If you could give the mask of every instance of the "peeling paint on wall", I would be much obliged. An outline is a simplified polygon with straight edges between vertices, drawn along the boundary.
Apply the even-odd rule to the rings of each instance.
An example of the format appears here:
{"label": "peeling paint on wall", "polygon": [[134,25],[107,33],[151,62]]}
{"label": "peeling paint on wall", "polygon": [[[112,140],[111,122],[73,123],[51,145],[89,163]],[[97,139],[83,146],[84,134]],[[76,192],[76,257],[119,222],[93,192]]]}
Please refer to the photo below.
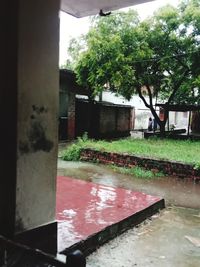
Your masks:
{"label": "peeling paint on wall", "polygon": [[36,120],[37,121],[32,122],[31,128],[29,133],[28,136],[30,144],[31,151],[34,152],[42,150],[46,152],[48,152],[52,149],[53,145],[53,142],[47,139],[46,134],[46,132],[41,122]]}
{"label": "peeling paint on wall", "polygon": [[50,140],[47,138],[46,134],[47,128],[45,125],[44,117],[45,113],[48,113],[48,108],[42,106],[40,107],[33,105],[32,108],[33,111],[30,117],[30,128],[27,132],[26,137],[27,137],[27,141],[19,141],[19,149],[21,153],[21,154],[25,154],[40,151],[50,152],[53,147],[54,143]]}
{"label": "peeling paint on wall", "polygon": [[41,106],[42,107],[38,107],[34,105],[32,105],[32,108],[35,113],[39,115],[39,114],[43,113],[47,113],[48,112],[48,108]]}

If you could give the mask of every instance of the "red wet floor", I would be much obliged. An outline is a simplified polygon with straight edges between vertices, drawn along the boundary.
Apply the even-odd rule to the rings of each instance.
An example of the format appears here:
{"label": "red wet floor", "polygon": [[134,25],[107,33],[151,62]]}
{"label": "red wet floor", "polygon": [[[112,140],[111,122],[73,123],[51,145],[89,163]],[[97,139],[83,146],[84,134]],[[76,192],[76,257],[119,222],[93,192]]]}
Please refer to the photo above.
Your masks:
{"label": "red wet floor", "polygon": [[108,226],[120,221],[150,206],[160,200],[160,198],[142,193],[124,189],[107,186],[70,178],[68,177],[63,177],[59,176],[57,179],[57,195],[56,214],[58,222],[58,250],[60,251],[80,241],[85,239],[92,234],[96,233]]}

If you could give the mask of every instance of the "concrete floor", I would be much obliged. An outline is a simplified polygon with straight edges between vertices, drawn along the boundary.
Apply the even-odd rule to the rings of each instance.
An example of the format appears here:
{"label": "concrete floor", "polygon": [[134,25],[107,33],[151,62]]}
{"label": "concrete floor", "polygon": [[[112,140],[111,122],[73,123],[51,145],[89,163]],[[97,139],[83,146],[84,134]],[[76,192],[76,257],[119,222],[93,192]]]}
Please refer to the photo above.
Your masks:
{"label": "concrete floor", "polygon": [[[112,238],[108,235],[115,236],[115,232],[123,231],[129,227],[137,224],[135,222],[139,220],[141,222],[164,207],[164,202],[159,198],[139,192],[93,183],[71,178],[64,176],[57,176],[57,189],[56,218],[58,222],[58,251],[60,252],[73,245],[88,238],[92,239],[96,232],[98,235],[90,243],[92,247],[85,250],[94,251],[96,248],[94,241],[98,244],[97,240],[101,237],[107,241]],[[111,231],[107,231],[109,227]],[[118,223],[123,221],[123,223]]]}
{"label": "concrete floor", "polygon": [[[154,218],[152,221],[148,221],[136,229],[132,229],[101,247],[87,258],[87,267],[105,267],[109,266],[116,267],[131,267],[135,266],[140,267],[200,267],[200,233],[199,228],[200,222],[199,211],[173,207],[174,208],[169,208],[161,212],[159,216]],[[191,242],[192,238],[196,240],[196,244]]]}
{"label": "concrete floor", "polygon": [[89,163],[65,162],[58,159],[58,175],[64,175],[97,183],[117,187],[139,191],[165,198],[168,207],[157,216],[154,216],[152,220],[148,220],[136,228],[132,229],[116,238],[105,245],[101,247],[87,258],[87,267],[105,267],[109,266],[116,267],[130,267],[134,266],[149,267],[153,266],[156,267],[199,267],[200,265],[200,184],[194,184],[188,181],[184,181],[173,177],[168,177],[152,180],[137,179],[130,176],[116,173],[108,167]]}

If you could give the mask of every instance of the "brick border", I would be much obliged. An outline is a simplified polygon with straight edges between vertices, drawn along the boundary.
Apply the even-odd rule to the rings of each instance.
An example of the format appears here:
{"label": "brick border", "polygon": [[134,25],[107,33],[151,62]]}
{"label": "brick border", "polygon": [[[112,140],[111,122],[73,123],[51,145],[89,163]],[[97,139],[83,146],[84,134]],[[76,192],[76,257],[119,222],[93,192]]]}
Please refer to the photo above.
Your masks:
{"label": "brick border", "polygon": [[200,181],[200,169],[196,170],[192,164],[185,164],[181,162],[170,161],[164,160],[155,159],[133,155],[107,152],[103,152],[89,148],[81,149],[81,154],[80,159],[84,161],[89,161],[101,163],[106,164],[114,164],[121,167],[130,167],[139,166],[151,170],[155,172],[158,171],[162,171],[164,174],[176,176],[183,178],[188,178],[194,181]]}

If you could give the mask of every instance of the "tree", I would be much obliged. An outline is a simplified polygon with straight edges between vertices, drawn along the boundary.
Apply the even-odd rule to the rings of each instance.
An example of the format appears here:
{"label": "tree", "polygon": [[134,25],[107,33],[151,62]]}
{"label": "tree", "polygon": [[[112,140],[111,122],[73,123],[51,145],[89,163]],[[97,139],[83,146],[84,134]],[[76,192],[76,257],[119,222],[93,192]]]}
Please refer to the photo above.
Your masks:
{"label": "tree", "polygon": [[[191,0],[182,2],[179,8],[175,8],[169,5],[160,9],[150,18],[145,21],[140,22],[136,13],[132,11],[125,13],[119,13],[106,17],[98,17],[94,18],[89,32],[85,38],[86,42],[86,46],[77,59],[75,70],[77,74],[78,82],[88,89],[92,98],[107,87],[111,91],[123,96],[129,100],[133,94],[137,93],[144,103],[146,107],[150,109],[153,115],[160,127],[161,134],[164,135],[166,122],[169,115],[169,105],[179,103],[200,103],[200,2],[196,0]],[[164,120],[160,119],[156,112],[153,99],[155,97],[164,101]]]}
{"label": "tree", "polygon": [[70,70],[74,70],[75,66],[77,62],[78,56],[86,47],[86,36],[82,35],[76,38],[72,38],[69,43],[68,48],[68,57],[66,61],[61,67],[62,69],[65,68]]}

